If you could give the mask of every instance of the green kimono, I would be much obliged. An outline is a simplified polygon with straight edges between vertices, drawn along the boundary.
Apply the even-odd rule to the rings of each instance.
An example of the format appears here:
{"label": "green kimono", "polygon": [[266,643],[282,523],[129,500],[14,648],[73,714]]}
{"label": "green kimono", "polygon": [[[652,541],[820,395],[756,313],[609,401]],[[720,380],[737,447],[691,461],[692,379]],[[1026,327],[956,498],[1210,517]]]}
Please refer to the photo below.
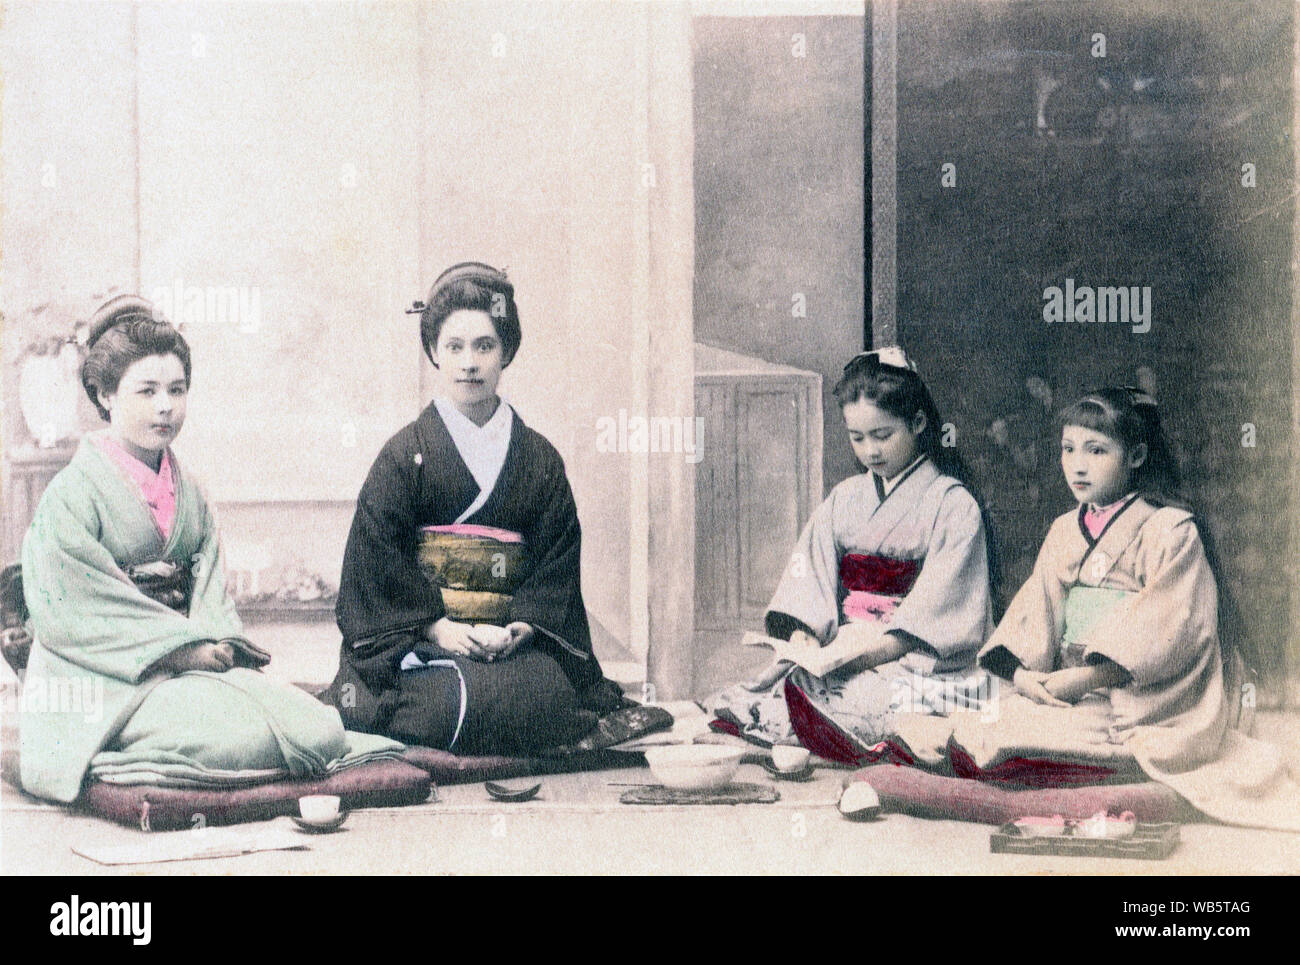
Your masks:
{"label": "green kimono", "polygon": [[[246,639],[225,583],[215,519],[194,478],[176,469],[176,517],[165,540],[137,486],[88,438],[44,493],[22,547],[24,590],[34,637],[20,705],[21,782],[29,793],[63,802],[76,800],[85,780],[190,787],[235,787],[289,777],[317,776],[379,756],[396,756],[403,747],[391,740],[344,731],[338,712],[291,686],[271,680],[258,671],[270,658]],[[162,560],[189,567],[193,576],[188,610],[171,608],[146,595],[127,574],[129,568]],[[202,640],[228,640],[236,648],[237,666],[223,673],[192,671],[177,675],[151,670],[159,660],[181,647]]]}

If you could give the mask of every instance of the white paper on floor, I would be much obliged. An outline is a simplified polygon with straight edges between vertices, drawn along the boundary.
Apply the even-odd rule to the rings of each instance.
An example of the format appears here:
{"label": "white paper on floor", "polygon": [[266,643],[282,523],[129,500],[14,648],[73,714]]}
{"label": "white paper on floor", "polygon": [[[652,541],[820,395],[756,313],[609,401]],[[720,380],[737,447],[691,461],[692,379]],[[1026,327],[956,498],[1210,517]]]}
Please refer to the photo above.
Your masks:
{"label": "white paper on floor", "polygon": [[111,844],[93,843],[72,845],[72,852],[101,864],[108,865],[152,863],[237,856],[261,851],[305,849],[307,845],[302,834],[291,828],[281,827],[267,827],[252,829],[245,827],[206,828],[146,834],[129,844]]}

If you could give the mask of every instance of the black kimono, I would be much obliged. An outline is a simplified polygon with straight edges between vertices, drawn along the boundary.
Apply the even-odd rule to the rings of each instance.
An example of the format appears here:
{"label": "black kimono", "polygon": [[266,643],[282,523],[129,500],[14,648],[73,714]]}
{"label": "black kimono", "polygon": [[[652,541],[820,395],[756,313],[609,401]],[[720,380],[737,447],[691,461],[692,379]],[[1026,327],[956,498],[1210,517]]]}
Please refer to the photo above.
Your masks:
{"label": "black kimono", "polygon": [[[417,420],[398,432],[382,449],[362,488],[346,548],[335,617],[343,636],[339,673],[323,699],[337,706],[348,728],[391,735],[401,741],[467,753],[524,753],[577,740],[594,726],[598,716],[627,705],[619,688],[605,678],[593,652],[580,583],[580,527],[562,459],[552,445],[515,415],[505,462],[487,502],[462,522],[520,532],[524,541],[526,574],[514,592],[508,620],[526,622],[535,629],[532,639],[507,658],[489,664],[443,651],[426,638],[427,627],[446,614],[440,593],[420,571],[417,560],[421,526],[452,524],[479,497],[479,488],[434,404],[430,404]],[[444,664],[444,670],[401,670],[400,663],[409,653]]]}

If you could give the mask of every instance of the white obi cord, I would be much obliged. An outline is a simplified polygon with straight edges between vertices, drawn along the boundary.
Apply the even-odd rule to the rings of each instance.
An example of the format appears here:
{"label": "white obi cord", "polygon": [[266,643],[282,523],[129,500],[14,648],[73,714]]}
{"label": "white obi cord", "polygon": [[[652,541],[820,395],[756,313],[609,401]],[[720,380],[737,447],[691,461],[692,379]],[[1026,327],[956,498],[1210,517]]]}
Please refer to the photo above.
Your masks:
{"label": "white obi cord", "polygon": [[459,453],[479,488],[479,495],[454,522],[462,523],[481,508],[493,491],[506,461],[513,428],[513,410],[505,400],[501,399],[496,411],[486,424],[480,427],[458,410],[451,401],[435,397],[435,405]]}
{"label": "white obi cord", "polygon": [[454,661],[447,659],[434,659],[426,661],[414,652],[408,652],[403,658],[399,666],[402,671],[411,671],[429,668],[452,668],[458,676],[460,695],[460,703],[456,728],[452,739],[447,748],[448,752],[454,748],[462,729],[467,709],[467,688],[463,674]]}

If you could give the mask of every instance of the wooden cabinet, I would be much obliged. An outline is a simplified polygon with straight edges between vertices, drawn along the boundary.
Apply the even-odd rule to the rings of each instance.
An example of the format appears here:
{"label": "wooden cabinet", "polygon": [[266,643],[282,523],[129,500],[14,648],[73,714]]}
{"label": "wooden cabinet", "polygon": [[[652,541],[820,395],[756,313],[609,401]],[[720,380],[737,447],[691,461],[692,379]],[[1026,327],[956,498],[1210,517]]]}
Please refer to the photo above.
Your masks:
{"label": "wooden cabinet", "polygon": [[46,449],[28,445],[18,447],[5,454],[3,554],[0,565],[18,561],[21,551],[22,541],[34,515],[39,499],[54,476],[69,463],[76,448],[75,442]]}
{"label": "wooden cabinet", "polygon": [[702,345],[696,345],[695,405],[697,417],[702,418],[702,459],[696,467],[696,561],[694,690],[698,696],[738,678],[757,655],[741,653],[738,644],[742,630],[761,629],[763,613],[786,564],[793,543],[822,498],[822,399],[821,375]]}

